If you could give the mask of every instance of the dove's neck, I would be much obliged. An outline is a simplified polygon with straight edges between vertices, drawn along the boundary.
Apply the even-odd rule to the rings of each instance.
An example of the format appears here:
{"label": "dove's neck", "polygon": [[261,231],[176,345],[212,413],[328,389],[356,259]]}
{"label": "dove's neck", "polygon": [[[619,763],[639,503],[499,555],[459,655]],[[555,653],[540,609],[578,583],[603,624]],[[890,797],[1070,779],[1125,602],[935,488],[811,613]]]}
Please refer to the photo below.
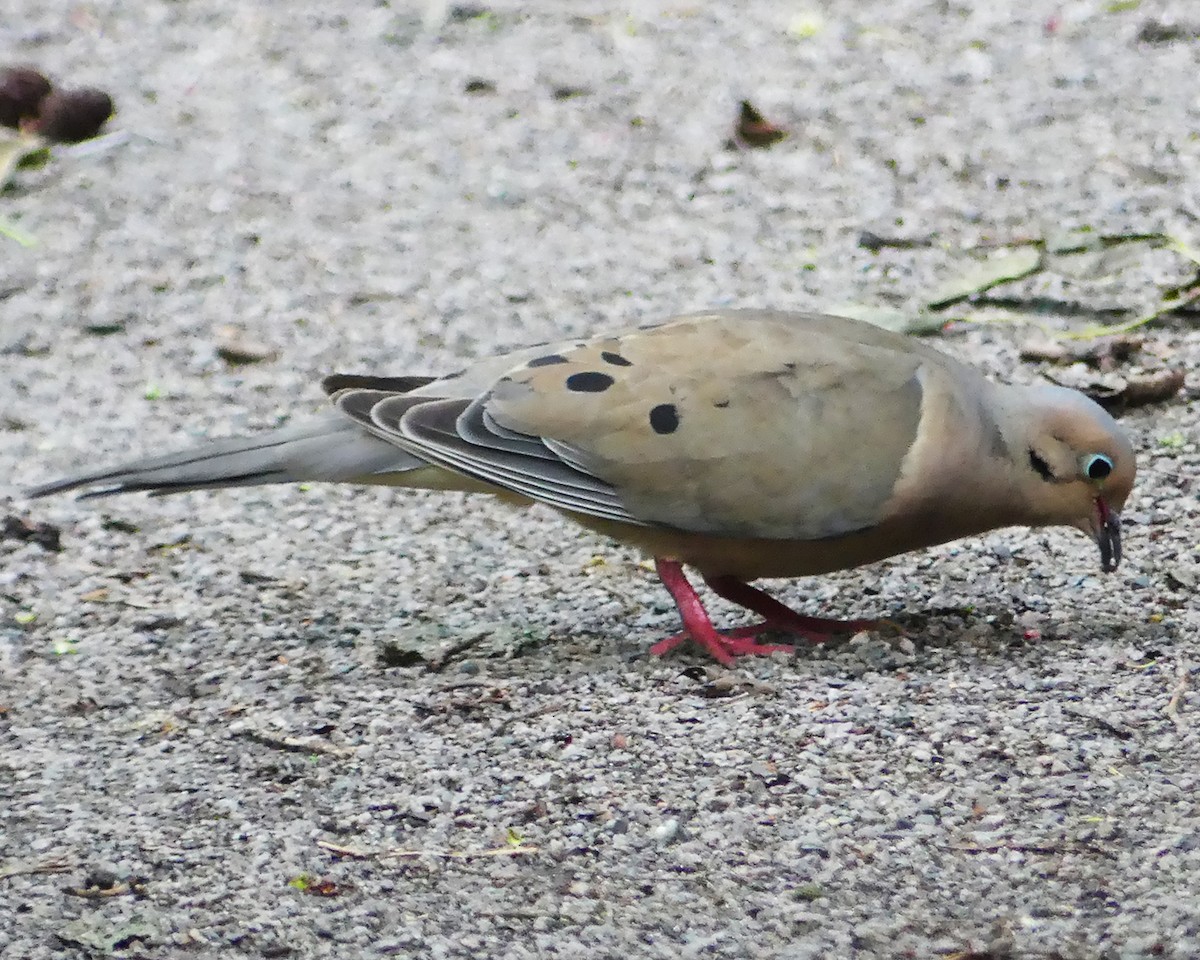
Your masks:
{"label": "dove's neck", "polygon": [[1027,462],[1029,403],[1024,388],[993,383],[972,372],[948,384],[940,399],[931,404],[918,441],[912,451],[891,512],[895,515],[921,516],[920,523],[936,529],[938,539],[950,539],[1004,526],[1029,523],[1019,481],[1022,465]]}

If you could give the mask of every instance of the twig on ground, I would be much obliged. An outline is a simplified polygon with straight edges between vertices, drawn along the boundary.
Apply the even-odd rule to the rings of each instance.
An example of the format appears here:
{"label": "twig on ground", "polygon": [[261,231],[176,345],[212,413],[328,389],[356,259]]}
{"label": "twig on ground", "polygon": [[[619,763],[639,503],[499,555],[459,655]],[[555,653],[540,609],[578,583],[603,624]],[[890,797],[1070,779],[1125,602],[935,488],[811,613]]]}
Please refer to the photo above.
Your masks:
{"label": "twig on ground", "polygon": [[260,744],[289,752],[325,754],[342,757],[354,756],[353,749],[338,746],[316,738],[300,738],[280,735],[264,731],[247,729],[234,734]]}
{"label": "twig on ground", "polygon": [[1102,716],[1077,708],[1069,706],[1063,706],[1063,712],[1071,716],[1091,722],[1122,740],[1127,740],[1134,737],[1134,731],[1123,725]]}
{"label": "twig on ground", "polygon": [[404,859],[415,859],[428,856],[444,859],[463,860],[490,857],[531,855],[540,852],[540,847],[529,845],[514,845],[477,851],[443,851],[393,848],[377,851],[368,851],[339,845],[323,840],[317,840],[316,845],[332,853],[357,859],[387,858]]}
{"label": "twig on ground", "polygon": [[74,865],[66,860],[52,860],[39,863],[27,863],[16,862],[0,866],[0,881],[14,876],[44,874],[63,873],[74,869]]}
{"label": "twig on ground", "polygon": [[1183,730],[1188,722],[1181,716],[1179,711],[1183,698],[1189,687],[1189,675],[1185,667],[1180,667],[1178,675],[1178,680],[1164,711],[1178,729]]}

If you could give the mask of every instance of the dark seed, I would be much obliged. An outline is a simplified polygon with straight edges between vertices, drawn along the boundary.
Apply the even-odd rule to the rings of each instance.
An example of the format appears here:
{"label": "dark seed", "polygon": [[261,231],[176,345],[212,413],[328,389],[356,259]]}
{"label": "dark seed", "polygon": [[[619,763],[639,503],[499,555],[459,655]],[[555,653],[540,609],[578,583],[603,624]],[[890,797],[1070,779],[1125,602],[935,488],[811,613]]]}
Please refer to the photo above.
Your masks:
{"label": "dark seed", "polygon": [[113,113],[113,103],[109,95],[99,90],[89,88],[70,91],[54,91],[42,100],[37,120],[31,126],[34,131],[54,142],[69,143],[81,142],[95,137]]}
{"label": "dark seed", "polygon": [[0,125],[17,129],[22,119],[32,118],[38,115],[40,102],[51,92],[51,84],[43,74],[29,67],[15,67],[0,72]]}

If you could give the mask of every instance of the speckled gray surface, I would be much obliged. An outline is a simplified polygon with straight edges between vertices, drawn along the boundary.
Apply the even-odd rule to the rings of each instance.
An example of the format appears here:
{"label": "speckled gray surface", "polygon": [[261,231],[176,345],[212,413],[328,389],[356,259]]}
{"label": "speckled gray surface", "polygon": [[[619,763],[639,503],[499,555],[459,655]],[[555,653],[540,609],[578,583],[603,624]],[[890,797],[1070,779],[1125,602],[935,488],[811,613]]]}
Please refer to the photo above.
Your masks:
{"label": "speckled gray surface", "polygon": [[[970,245],[1081,224],[1112,231],[1196,230],[1198,43],[1139,44],[1142,22],[1188,18],[1190,4],[1146,2],[1120,13],[1098,0],[1001,4],[859,0],[811,4],[492,4],[484,8],[211,3],[93,4],[48,0],[0,22],[0,56],[115,95],[125,145],[60,158],[0,196],[0,214],[39,242],[0,247],[0,508],[63,528],[63,552],[0,540],[0,956],[501,957],[935,957],[1191,957],[1200,953],[1200,757],[1195,599],[1197,419],[1189,398],[1129,415],[1144,476],[1127,510],[1127,564],[1103,578],[1091,545],[1072,533],[1009,531],[839,576],[771,586],[807,611],[899,616],[910,638],[868,637],[719,671],[692,654],[655,661],[644,650],[676,623],[667,596],[633,555],[584,535],[543,511],[522,513],[458,496],[311,487],[98,502],[23,501],[20,488],[87,464],[277,422],[319,406],[318,376],[329,371],[424,372],[506,345],[647,320],[705,305],[824,307],[849,300],[915,307]],[[1153,303],[1179,264],[1156,254],[1101,282],[1041,276],[1010,288],[1017,297],[1137,310]],[[1015,356],[1021,329],[988,324],[944,337],[945,348],[1004,378],[1035,377]],[[794,133],[771,151],[737,152],[723,147],[742,96]],[[1182,319],[1150,331],[1147,350],[1192,365],[1200,342]],[[215,351],[227,324],[276,353],[270,362],[229,368]],[[931,248],[870,252],[857,246],[860,231],[936,239]],[[71,894],[91,880],[132,886],[112,898]],[[494,92],[465,93],[470,79],[491,80]],[[340,857],[317,841],[372,854]]]}

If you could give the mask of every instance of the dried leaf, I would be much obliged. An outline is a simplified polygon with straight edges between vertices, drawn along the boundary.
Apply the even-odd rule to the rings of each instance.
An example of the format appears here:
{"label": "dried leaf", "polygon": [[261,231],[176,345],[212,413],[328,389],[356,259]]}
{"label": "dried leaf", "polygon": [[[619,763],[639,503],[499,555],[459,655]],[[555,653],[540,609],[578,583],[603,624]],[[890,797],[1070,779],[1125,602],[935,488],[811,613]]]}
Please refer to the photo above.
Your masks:
{"label": "dried leaf", "polygon": [[1047,378],[1060,385],[1079,390],[1107,409],[1125,409],[1170,400],[1183,388],[1185,380],[1183,369],[1166,369],[1121,376],[1113,374],[1080,376],[1082,365],[1059,372],[1045,374]]}
{"label": "dried leaf", "polygon": [[36,522],[14,515],[8,515],[0,524],[0,539],[10,539],[25,542],[33,542],[50,552],[61,552],[62,548],[60,529],[46,522]]}
{"label": "dried leaf", "polygon": [[1185,372],[1181,369],[1168,369],[1129,378],[1123,399],[1124,405],[1129,407],[1165,401],[1174,398],[1183,387],[1185,382]]}
{"label": "dried leaf", "polygon": [[1077,358],[1065,343],[1057,340],[1040,339],[1026,341],[1019,349],[1019,358],[1024,361],[1037,362],[1048,362],[1056,364],[1074,362]]}
{"label": "dried leaf", "polygon": [[276,355],[270,346],[250,338],[240,329],[230,326],[224,326],[217,331],[216,354],[231,365],[245,365],[273,359]]}
{"label": "dried leaf", "polygon": [[1067,364],[1081,362],[1098,369],[1108,371],[1127,361],[1142,348],[1145,342],[1141,337],[1123,335],[1101,338],[1086,342],[1076,342],[1046,339],[1035,339],[1027,341],[1021,346],[1019,355],[1022,360],[1048,362],[1056,364]]}
{"label": "dried leaf", "polygon": [[747,146],[757,148],[765,148],[783,139],[788,135],[786,130],[768,121],[749,101],[743,100],[740,105],[739,118],[735,128],[736,140]]}
{"label": "dried leaf", "polygon": [[912,237],[885,236],[870,230],[864,230],[860,233],[858,244],[861,248],[866,249],[873,253],[877,253],[884,248],[904,250],[919,249],[932,247],[934,242],[932,236]]}

